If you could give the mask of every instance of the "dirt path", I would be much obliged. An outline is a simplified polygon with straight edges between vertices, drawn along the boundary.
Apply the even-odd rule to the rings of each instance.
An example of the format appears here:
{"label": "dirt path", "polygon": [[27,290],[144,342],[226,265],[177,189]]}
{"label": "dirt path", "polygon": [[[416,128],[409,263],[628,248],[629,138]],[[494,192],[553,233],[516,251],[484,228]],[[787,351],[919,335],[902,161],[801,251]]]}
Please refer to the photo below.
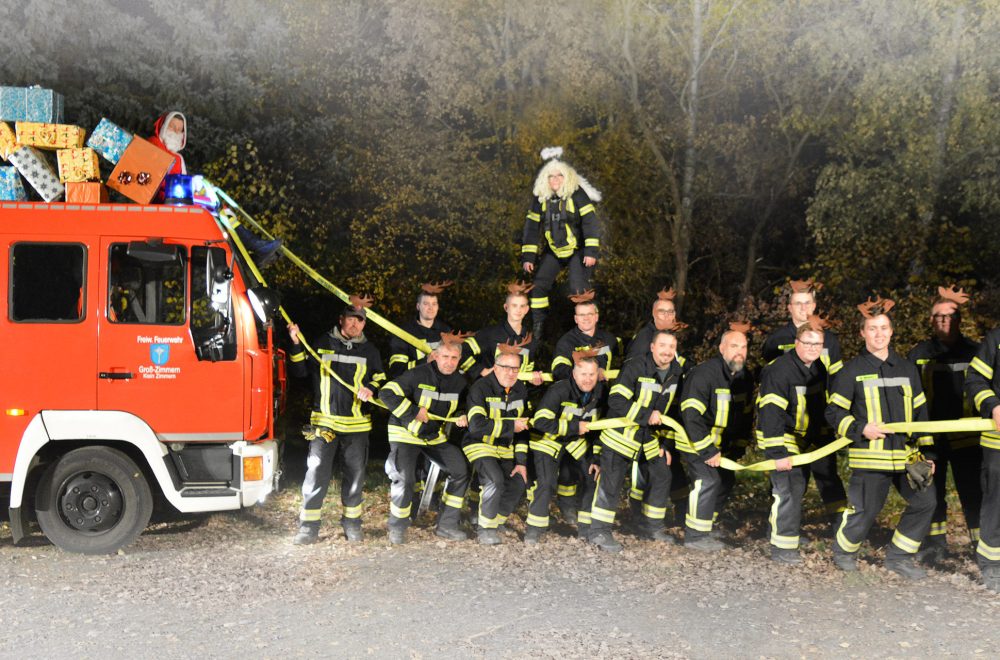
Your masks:
{"label": "dirt path", "polygon": [[156,524],[123,554],[106,557],[71,556],[37,540],[32,547],[13,548],[6,523],[0,529],[0,619],[4,632],[0,644],[2,657],[223,657],[429,657],[748,657],[995,656],[1000,633],[995,632],[1000,599],[975,584],[972,561],[954,558],[922,584],[913,586],[872,565],[849,577],[832,570],[824,541],[811,542],[802,568],[779,568],[767,560],[763,540],[742,541],[742,546],[712,557],[623,537],[627,549],[612,557],[569,537],[549,534],[538,547],[528,548],[510,536],[502,547],[484,548],[472,542],[444,543],[422,529],[413,530],[407,546],[390,548],[379,524],[366,525],[369,537],[362,546],[350,546],[328,525],[319,544],[307,548],[290,545],[296,497],[285,494],[255,513],[210,515]]}

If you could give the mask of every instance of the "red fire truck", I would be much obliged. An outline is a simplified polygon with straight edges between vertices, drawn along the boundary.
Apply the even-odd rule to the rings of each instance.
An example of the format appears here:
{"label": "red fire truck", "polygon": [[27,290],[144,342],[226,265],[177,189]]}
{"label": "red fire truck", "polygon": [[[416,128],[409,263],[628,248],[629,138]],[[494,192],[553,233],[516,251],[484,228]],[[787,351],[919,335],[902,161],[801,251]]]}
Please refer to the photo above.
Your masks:
{"label": "red fire truck", "polygon": [[2,242],[0,340],[3,368],[0,383],[0,489],[9,484],[10,523],[15,543],[23,537],[32,518],[55,545],[70,552],[110,553],[133,541],[148,524],[155,495],[182,513],[229,510],[261,503],[274,489],[280,470],[273,422],[284,393],[284,355],[274,346],[269,316],[275,312],[270,292],[256,280],[211,213],[198,206],[86,205],[1,202],[0,235]]}

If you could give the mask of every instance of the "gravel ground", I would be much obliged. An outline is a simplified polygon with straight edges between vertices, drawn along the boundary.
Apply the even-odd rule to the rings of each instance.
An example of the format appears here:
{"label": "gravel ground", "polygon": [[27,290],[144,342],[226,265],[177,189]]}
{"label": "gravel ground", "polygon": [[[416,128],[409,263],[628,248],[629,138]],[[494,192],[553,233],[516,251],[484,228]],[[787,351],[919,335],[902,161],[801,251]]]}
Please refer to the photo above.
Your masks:
{"label": "gravel ground", "polygon": [[776,567],[767,558],[767,546],[757,523],[725,526],[733,548],[712,557],[623,535],[624,553],[610,556],[569,536],[569,528],[557,524],[538,546],[529,548],[510,535],[500,547],[484,548],[472,542],[448,543],[434,537],[423,519],[403,547],[389,547],[384,530],[386,503],[370,506],[365,544],[350,546],[338,533],[336,503],[328,506],[321,543],[303,548],[291,545],[299,496],[291,488],[251,511],[168,519],[153,524],[136,543],[114,556],[90,557],[62,553],[36,535],[27,547],[12,547],[8,525],[0,522],[0,657],[56,657],[297,657],[301,656],[617,658],[834,656],[838,657],[997,656],[999,599],[976,584],[978,572],[970,558],[954,556],[920,585],[909,584],[878,567],[878,551],[870,550],[860,573],[845,576],[832,568],[821,525],[808,526],[803,568]]}

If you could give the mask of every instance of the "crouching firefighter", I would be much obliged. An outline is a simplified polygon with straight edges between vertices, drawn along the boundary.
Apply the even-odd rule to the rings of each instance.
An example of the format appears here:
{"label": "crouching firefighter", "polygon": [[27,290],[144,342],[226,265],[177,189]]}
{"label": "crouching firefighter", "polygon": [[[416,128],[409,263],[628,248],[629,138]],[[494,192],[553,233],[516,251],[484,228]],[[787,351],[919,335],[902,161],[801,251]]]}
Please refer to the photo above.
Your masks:
{"label": "crouching firefighter", "polygon": [[490,372],[472,385],[467,396],[468,426],[463,442],[463,451],[477,472],[481,488],[478,516],[478,542],[484,545],[495,545],[502,543],[497,528],[504,524],[526,491],[528,442],[524,435],[528,428],[529,419],[525,414],[527,398],[527,388],[518,380],[522,346],[518,344],[498,344],[496,357]]}
{"label": "crouching firefighter", "polygon": [[887,313],[894,305],[894,301],[879,299],[858,305],[862,315],[861,334],[865,343],[863,351],[834,376],[825,417],[839,436],[853,441],[848,450],[849,466],[852,470],[848,487],[848,505],[836,535],[833,558],[836,566],[845,571],[856,571],[856,557],[887,497],[890,486],[894,486],[907,503],[885,555],[885,567],[909,580],[925,578],[926,572],[914,562],[914,557],[928,533],[936,505],[935,493],[931,486],[934,463],[921,457],[920,451],[933,460],[933,437],[921,434],[912,439],[906,434],[887,431],[882,423],[925,421],[929,418],[918,368],[891,348],[892,322]]}
{"label": "crouching firefighter", "polygon": [[[435,535],[451,540],[467,540],[467,534],[459,528],[460,514],[469,480],[468,466],[460,449],[447,441],[446,419],[456,417],[467,382],[458,369],[462,348],[462,337],[447,333],[441,335],[441,341],[431,354],[431,361],[412,368],[382,388],[378,396],[389,410],[388,434],[390,453],[386,461],[386,472],[390,480],[390,514],[388,524],[389,541],[393,544],[405,543],[405,533],[410,524],[417,463],[421,453],[440,465],[449,476],[442,500]],[[463,415],[455,422],[458,427],[466,427],[467,423]]]}
{"label": "crouching firefighter", "polygon": [[343,508],[341,522],[345,535],[350,542],[363,542],[361,522],[363,507],[363,489],[368,450],[368,436],[373,424],[365,402],[370,401],[384,378],[380,356],[376,347],[365,339],[366,306],[371,306],[371,299],[351,296],[352,304],[345,307],[340,316],[339,325],[326,333],[313,344],[321,362],[317,363],[304,350],[296,324],[287,326],[293,346],[290,352],[290,372],[297,377],[311,375],[313,387],[313,409],[310,415],[309,448],[299,529],[293,543],[308,544],[318,540],[322,504],[329,486],[334,458],[339,454],[343,463],[341,493]]}
{"label": "crouching firefighter", "polygon": [[576,495],[559,495],[560,507],[566,517],[566,510],[574,512],[580,530],[588,529],[590,521],[590,507],[593,497],[598,466],[594,463],[587,436],[589,423],[598,419],[598,408],[604,400],[605,386],[599,379],[599,348],[583,351],[577,351],[572,354],[574,365],[570,378],[559,381],[549,387],[542,399],[532,420],[532,425],[535,431],[529,444],[535,465],[536,483],[528,515],[524,540],[526,544],[535,544],[549,526],[549,506],[559,484],[561,464],[568,463],[576,474],[575,482],[582,485],[582,507],[577,506]]}
{"label": "crouching firefighter", "polygon": [[625,476],[634,461],[646,464],[648,477],[641,519],[635,527],[640,537],[656,541],[674,543],[663,527],[671,484],[670,447],[663,444],[652,428],[662,424],[661,418],[667,416],[674,401],[682,375],[682,368],[676,360],[677,337],[669,330],[659,330],[653,335],[649,353],[626,362],[609,394],[608,413],[610,418],[625,417],[635,425],[616,429],[607,429],[601,432],[600,472],[591,513],[590,542],[608,552],[619,552],[623,547],[611,533]]}
{"label": "crouching firefighter", "polygon": [[810,465],[793,466],[791,456],[802,453],[812,445],[825,445],[833,439],[824,418],[826,403],[826,370],[822,369],[820,361],[824,346],[825,321],[814,314],[795,329],[794,349],[779,356],[763,369],[757,404],[757,443],[767,459],[774,459],[776,466],[770,477],[771,481],[773,502],[769,518],[769,536],[772,559],[779,563],[798,565],[802,561],[799,553],[802,501],[809,478]]}

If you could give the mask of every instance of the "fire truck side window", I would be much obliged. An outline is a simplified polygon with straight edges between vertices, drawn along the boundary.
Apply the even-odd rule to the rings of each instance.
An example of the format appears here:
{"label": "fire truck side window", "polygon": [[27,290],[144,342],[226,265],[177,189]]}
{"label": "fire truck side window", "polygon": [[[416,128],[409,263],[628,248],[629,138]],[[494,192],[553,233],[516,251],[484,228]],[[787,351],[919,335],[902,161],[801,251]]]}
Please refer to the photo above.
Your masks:
{"label": "fire truck side window", "polygon": [[17,243],[11,247],[10,284],[8,318],[15,322],[80,322],[84,317],[84,293],[86,265],[86,248],[79,244],[35,243]]}
{"label": "fire truck side window", "polygon": [[108,318],[113,323],[179,325],[185,322],[185,272],[183,254],[179,246],[160,246],[168,257],[151,260],[129,255],[129,243],[116,243],[111,246],[109,260]]}
{"label": "fire truck side window", "polygon": [[232,276],[224,248],[195,246],[191,249],[191,333],[198,359],[206,361],[231,361],[237,358],[237,346],[230,284]]}

